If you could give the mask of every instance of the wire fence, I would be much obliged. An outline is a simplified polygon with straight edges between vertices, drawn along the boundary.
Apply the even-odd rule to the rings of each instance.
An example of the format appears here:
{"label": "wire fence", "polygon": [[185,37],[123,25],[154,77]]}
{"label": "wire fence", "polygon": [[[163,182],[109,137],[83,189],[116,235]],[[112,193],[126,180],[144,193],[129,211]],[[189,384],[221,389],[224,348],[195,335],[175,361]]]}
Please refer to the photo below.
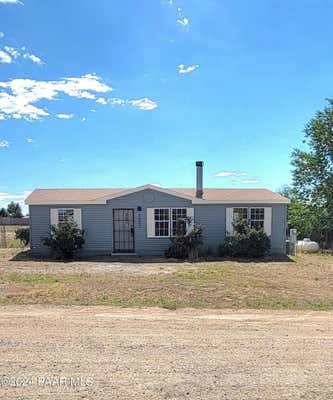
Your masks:
{"label": "wire fence", "polygon": [[15,238],[15,231],[20,228],[25,228],[29,227],[29,218],[26,217],[22,218],[4,217],[0,217],[0,248],[15,247],[19,247],[19,242]]}
{"label": "wire fence", "polygon": [[9,226],[29,226],[29,217],[16,218],[14,217],[0,217],[0,225]]}

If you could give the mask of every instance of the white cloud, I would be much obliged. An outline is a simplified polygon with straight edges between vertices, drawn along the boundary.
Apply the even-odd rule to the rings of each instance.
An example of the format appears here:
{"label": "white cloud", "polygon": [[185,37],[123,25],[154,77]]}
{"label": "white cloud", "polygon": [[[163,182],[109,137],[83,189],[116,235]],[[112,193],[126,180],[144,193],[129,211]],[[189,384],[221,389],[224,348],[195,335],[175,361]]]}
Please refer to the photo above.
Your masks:
{"label": "white cloud", "polygon": [[[114,105],[124,105],[129,101],[119,98],[111,98],[107,99],[103,98],[98,98],[95,102],[103,105],[109,104]],[[97,110],[91,110],[90,111],[94,112]]]}
{"label": "white cloud", "polygon": [[81,122],[85,122],[86,121],[86,117],[82,117],[81,120]]}
{"label": "white cloud", "polygon": [[[106,93],[114,90],[113,88],[104,83],[100,77],[95,74],[89,74],[76,78],[64,78],[52,81],[40,81],[29,79],[16,79],[4,82],[0,82],[0,120],[12,118],[15,119],[36,120],[50,115],[49,109],[39,103],[43,100],[52,101],[62,99],[61,95],[66,95],[72,97],[83,99],[95,100],[96,103],[104,105],[109,104],[113,106],[118,106],[131,105],[145,111],[157,108],[157,103],[149,98],[129,99],[97,97],[96,93]],[[63,112],[55,115],[59,118],[66,119],[72,118],[73,114]],[[96,109],[90,109],[91,112],[96,112]]]}
{"label": "white cloud", "polygon": [[[27,59],[37,64],[42,64],[42,62],[41,58],[35,55],[30,53],[26,53],[22,54],[21,51],[25,51],[26,50],[25,46],[24,46],[20,48],[21,49],[10,46],[7,45],[3,47],[3,50],[0,50],[2,57],[0,55],[0,62],[12,63],[13,59],[17,59],[22,56],[25,59]],[[3,32],[0,32],[0,38],[3,37],[1,34]]]}
{"label": "white cloud", "polygon": [[100,99],[99,97],[96,101],[96,103],[104,105],[108,104],[107,103],[107,102],[105,98],[100,97]]}
{"label": "white cloud", "polygon": [[33,141],[33,139],[32,138],[28,138],[25,140],[29,143],[32,143]]}
{"label": "white cloud", "polygon": [[187,67],[183,64],[179,64],[178,67],[178,73],[181,74],[186,74],[191,72],[199,68],[199,66],[198,64],[187,66]]}
{"label": "white cloud", "polygon": [[113,105],[124,105],[126,104],[126,100],[125,100],[118,98],[110,98],[108,102]]}
{"label": "white cloud", "polygon": [[144,111],[151,110],[152,110],[158,107],[157,103],[152,100],[148,98],[143,98],[141,99],[137,99],[129,100],[128,103],[129,103],[133,106],[137,107],[141,110],[146,110]]}
{"label": "white cloud", "polygon": [[[0,201],[7,200],[15,200],[22,199],[24,200],[31,192],[32,191],[27,191],[20,194],[14,194],[4,193],[0,192]],[[23,194],[25,193],[29,193],[27,195]]]}
{"label": "white cloud", "polygon": [[0,0],[0,4],[19,4],[23,5],[24,3],[22,1],[18,0]]}
{"label": "white cloud", "polygon": [[[108,98],[108,99],[99,97],[96,101],[98,103],[103,105],[110,104],[113,106],[123,106],[127,104],[129,104],[142,110],[146,111],[155,109],[158,106],[157,103],[150,99],[149,98],[135,99],[128,100],[119,98]],[[95,112],[97,110],[90,110],[91,112]]]}
{"label": "white cloud", "polygon": [[0,39],[4,37],[5,36],[4,32],[0,32]]}
{"label": "white cloud", "polygon": [[8,53],[14,58],[16,59],[20,56],[20,52],[15,48],[10,46],[4,46],[4,50]]}
{"label": "white cloud", "polygon": [[9,147],[10,143],[6,140],[0,140],[0,148],[5,148]]}
{"label": "white cloud", "polygon": [[45,109],[35,105],[42,100],[58,100],[61,94],[76,98],[95,99],[95,93],[105,93],[114,89],[102,82],[101,78],[95,74],[88,74],[77,78],[63,78],[59,80],[51,81],[39,81],[28,79],[16,79],[5,82],[0,82],[0,112],[9,118],[17,118],[18,116],[27,120],[35,120],[50,115]]}
{"label": "white cloud", "polygon": [[213,175],[215,177],[232,177],[230,176],[239,177],[245,176],[249,175],[245,172],[226,171],[225,171],[221,172],[220,172]]}
{"label": "white cloud", "polygon": [[178,19],[177,22],[183,26],[187,26],[189,23],[189,19],[184,17],[183,19]]}
{"label": "white cloud", "polygon": [[72,114],[59,113],[61,114],[56,114],[57,118],[62,119],[70,119],[74,117],[74,114],[70,113]]}
{"label": "white cloud", "polygon": [[90,113],[91,112],[95,113],[97,111],[94,109],[90,109]]}
{"label": "white cloud", "polygon": [[26,59],[28,59],[37,64],[42,64],[42,62],[41,58],[33,54],[26,53],[23,57]]}
{"label": "white cloud", "polygon": [[0,63],[10,63],[12,62],[12,58],[9,54],[2,50],[0,50]]}
{"label": "white cloud", "polygon": [[256,184],[260,182],[261,180],[258,178],[253,178],[251,179],[246,179],[242,180],[242,183],[247,184]]}

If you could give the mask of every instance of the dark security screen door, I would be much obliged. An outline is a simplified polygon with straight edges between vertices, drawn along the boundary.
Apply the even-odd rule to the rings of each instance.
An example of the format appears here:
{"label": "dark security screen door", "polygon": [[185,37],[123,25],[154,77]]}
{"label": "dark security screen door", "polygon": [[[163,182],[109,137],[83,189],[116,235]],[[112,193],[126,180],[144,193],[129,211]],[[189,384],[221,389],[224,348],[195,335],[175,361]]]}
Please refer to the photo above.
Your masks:
{"label": "dark security screen door", "polygon": [[113,239],[114,247],[113,251],[116,253],[129,253],[134,252],[134,209],[113,209]]}

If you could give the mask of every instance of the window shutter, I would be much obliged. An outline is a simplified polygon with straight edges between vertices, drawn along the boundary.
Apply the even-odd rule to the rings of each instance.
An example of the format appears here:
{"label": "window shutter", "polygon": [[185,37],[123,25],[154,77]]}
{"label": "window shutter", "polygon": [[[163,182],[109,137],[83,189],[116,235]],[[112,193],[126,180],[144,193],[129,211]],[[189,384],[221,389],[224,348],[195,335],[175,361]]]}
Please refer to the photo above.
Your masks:
{"label": "window shutter", "polygon": [[194,222],[194,208],[187,208],[186,211],[186,216],[191,218],[191,223],[188,224],[187,229],[187,233],[191,232],[193,230]]}
{"label": "window shutter", "polygon": [[147,208],[147,236],[148,238],[155,237],[155,229],[154,212],[154,208]]}
{"label": "window shutter", "polygon": [[265,233],[269,236],[271,236],[272,218],[272,208],[270,207],[265,207],[264,210],[264,229]]}
{"label": "window shutter", "polygon": [[227,207],[226,210],[226,236],[232,236],[234,232],[233,231],[233,208],[231,207]]}
{"label": "window shutter", "polygon": [[56,225],[54,226],[58,225],[58,209],[51,208],[50,211],[50,225]]}
{"label": "window shutter", "polygon": [[79,229],[82,229],[82,213],[80,208],[76,208],[75,210],[74,208],[74,220],[77,225]]}

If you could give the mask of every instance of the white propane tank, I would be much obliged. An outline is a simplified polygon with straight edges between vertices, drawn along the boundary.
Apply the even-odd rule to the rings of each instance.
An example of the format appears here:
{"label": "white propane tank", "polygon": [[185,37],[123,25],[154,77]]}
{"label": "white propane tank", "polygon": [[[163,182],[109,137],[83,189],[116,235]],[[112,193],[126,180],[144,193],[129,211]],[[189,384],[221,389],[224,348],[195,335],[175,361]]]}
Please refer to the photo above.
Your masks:
{"label": "white propane tank", "polygon": [[303,250],[303,240],[298,240],[297,243],[297,250],[300,252],[304,251]]}
{"label": "white propane tank", "polygon": [[312,242],[309,238],[305,238],[301,241],[299,241],[298,240],[297,245],[298,250],[302,252],[315,253],[319,251],[319,245],[317,242],[313,241]]}

